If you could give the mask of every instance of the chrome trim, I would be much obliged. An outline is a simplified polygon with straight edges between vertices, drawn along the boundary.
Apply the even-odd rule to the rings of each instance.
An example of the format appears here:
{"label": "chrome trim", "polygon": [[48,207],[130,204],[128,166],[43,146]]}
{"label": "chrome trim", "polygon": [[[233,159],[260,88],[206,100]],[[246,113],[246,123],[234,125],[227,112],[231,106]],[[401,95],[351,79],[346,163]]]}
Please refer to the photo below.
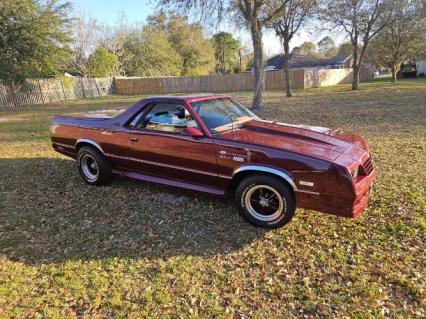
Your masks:
{"label": "chrome trim", "polygon": [[304,190],[296,190],[296,192],[305,193],[315,195],[321,195],[319,194],[321,193],[312,191]]}
{"label": "chrome trim", "polygon": [[129,158],[127,157],[120,156],[114,155],[110,153],[105,153],[104,155],[108,157],[112,157],[122,159],[129,160]]}
{"label": "chrome trim", "polygon": [[[88,129],[93,130],[101,130],[104,132],[115,133],[122,132],[131,134],[144,135],[142,134],[156,135],[156,136],[160,135],[182,139],[193,142],[201,142],[206,143],[213,144],[214,141],[208,140],[212,138],[206,134],[203,138],[198,139],[194,139],[193,137],[171,132],[142,129],[134,130],[136,129],[126,128],[124,129],[120,126],[114,129],[108,130],[104,127],[93,127],[77,125],[73,124],[62,123],[60,124],[52,124],[57,125],[73,127]],[[106,134],[101,132],[100,134]],[[106,135],[111,135],[110,133]]]}
{"label": "chrome trim", "polygon": [[77,148],[77,145],[80,143],[87,143],[93,145],[95,147],[105,155],[104,151],[103,150],[99,144],[98,144],[94,141],[90,139],[84,138],[79,138],[75,144],[75,148]]}
{"label": "chrome trim", "polygon": [[299,183],[301,185],[312,187],[314,186],[314,183],[313,182],[305,181],[300,180]]}
{"label": "chrome trim", "polygon": [[112,169],[111,171],[113,174],[117,174],[121,176],[123,176],[123,171],[121,170],[116,169]]}
{"label": "chrome trim", "polygon": [[71,145],[61,143],[53,142],[52,141],[52,145],[55,145],[68,148],[75,149],[75,147]]}
{"label": "chrome trim", "polygon": [[203,174],[211,176],[219,177],[224,178],[232,178],[222,175],[217,175],[219,174],[194,169],[186,168],[174,165],[156,162],[145,160],[143,160],[131,157],[125,157],[114,155],[106,152],[105,156],[134,161],[164,167],[175,169],[177,169],[191,172]]}
{"label": "chrome trim", "polygon": [[233,177],[237,174],[243,171],[250,171],[248,170],[254,171],[258,171],[265,172],[276,175],[282,178],[289,183],[292,187],[294,191],[297,191],[297,187],[295,183],[291,177],[286,173],[280,170],[273,168],[265,166],[255,165],[248,165],[246,166],[242,166],[238,168],[233,172],[232,177]]}
{"label": "chrome trim", "polygon": [[204,136],[199,138],[195,138],[191,136],[173,132],[162,131],[158,130],[143,129],[139,129],[137,130],[134,129],[132,130],[127,131],[127,133],[132,134],[139,136],[144,136],[148,135],[153,136],[160,136],[174,138],[191,142],[213,144],[213,142],[209,136],[205,135]]}

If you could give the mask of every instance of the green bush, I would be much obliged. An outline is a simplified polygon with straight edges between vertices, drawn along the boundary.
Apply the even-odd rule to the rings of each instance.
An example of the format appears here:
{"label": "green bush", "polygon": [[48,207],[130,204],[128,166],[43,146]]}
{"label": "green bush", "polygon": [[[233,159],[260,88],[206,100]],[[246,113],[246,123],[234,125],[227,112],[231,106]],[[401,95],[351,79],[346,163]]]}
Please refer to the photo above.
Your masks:
{"label": "green bush", "polygon": [[107,77],[113,75],[114,68],[118,61],[117,57],[107,49],[102,47],[96,49],[94,53],[89,56],[87,63],[87,70],[90,77]]}

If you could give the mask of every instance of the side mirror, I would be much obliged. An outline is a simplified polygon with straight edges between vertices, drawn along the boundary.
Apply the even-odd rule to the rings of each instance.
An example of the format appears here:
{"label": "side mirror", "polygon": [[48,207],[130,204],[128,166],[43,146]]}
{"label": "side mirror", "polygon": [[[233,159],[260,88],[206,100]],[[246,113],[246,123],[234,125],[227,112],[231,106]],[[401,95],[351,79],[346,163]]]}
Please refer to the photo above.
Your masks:
{"label": "side mirror", "polygon": [[204,135],[198,128],[194,127],[188,127],[182,130],[182,134],[188,136],[192,136],[194,138],[200,138],[204,136]]}

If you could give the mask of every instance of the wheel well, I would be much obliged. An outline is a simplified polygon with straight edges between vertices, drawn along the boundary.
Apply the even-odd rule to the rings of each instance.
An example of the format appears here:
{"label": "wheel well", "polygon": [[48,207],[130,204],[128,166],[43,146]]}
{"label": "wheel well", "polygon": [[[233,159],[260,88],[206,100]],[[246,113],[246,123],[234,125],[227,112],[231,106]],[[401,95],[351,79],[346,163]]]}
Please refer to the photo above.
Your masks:
{"label": "wheel well", "polygon": [[93,143],[85,141],[81,141],[77,143],[75,149],[76,150],[75,159],[78,160],[78,154],[79,150],[83,147],[87,147],[92,149],[93,151],[97,152],[99,156],[105,160],[110,166],[111,164],[108,159],[105,155],[102,149],[95,143]]}
{"label": "wheel well", "polygon": [[270,176],[275,178],[279,180],[286,185],[287,185],[293,196],[295,196],[294,191],[295,191],[292,185],[286,180],[280,176],[272,173],[262,171],[250,170],[245,170],[247,171],[242,171],[236,174],[233,178],[229,187],[228,188],[227,193],[232,194],[234,194],[238,186],[246,177],[255,175]]}
{"label": "wheel well", "polygon": [[89,147],[97,151],[102,154],[103,154],[102,148],[101,150],[99,145],[98,147],[94,142],[82,141],[81,141],[76,143],[76,153],[83,147]]}

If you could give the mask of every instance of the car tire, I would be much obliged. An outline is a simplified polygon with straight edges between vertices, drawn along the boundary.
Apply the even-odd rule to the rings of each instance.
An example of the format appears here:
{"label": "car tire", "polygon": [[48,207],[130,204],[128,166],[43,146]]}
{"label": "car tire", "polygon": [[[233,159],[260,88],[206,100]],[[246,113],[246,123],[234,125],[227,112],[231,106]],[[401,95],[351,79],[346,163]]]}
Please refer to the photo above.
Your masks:
{"label": "car tire", "polygon": [[109,164],[104,155],[97,150],[92,147],[88,146],[84,146],[79,149],[77,155],[77,165],[78,171],[81,176],[86,183],[92,185],[102,185],[108,183],[111,179],[112,175],[111,168]]}
{"label": "car tire", "polygon": [[247,221],[259,227],[272,229],[281,227],[289,222],[293,217],[295,210],[295,201],[294,196],[288,185],[276,177],[265,175],[251,175],[242,180],[238,186],[235,195],[235,201],[238,207],[239,214]]}

